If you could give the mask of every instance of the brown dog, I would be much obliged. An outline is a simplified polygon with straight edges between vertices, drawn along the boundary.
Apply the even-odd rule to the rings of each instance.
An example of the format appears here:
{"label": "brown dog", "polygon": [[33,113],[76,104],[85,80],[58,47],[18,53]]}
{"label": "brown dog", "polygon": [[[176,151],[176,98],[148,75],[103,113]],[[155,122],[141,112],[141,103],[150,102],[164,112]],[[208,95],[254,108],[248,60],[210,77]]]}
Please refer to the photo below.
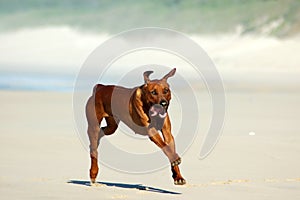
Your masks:
{"label": "brown dog", "polygon": [[[175,68],[159,80],[150,80],[149,75],[154,71],[148,71],[144,72],[144,76],[145,84],[139,87],[132,88],[131,89],[113,85],[104,85],[98,84],[94,87],[93,94],[88,100],[86,107],[86,115],[88,123],[88,134],[90,142],[90,151],[91,161],[90,178],[92,183],[95,183],[95,180],[98,173],[98,154],[97,149],[101,138],[105,135],[112,135],[116,130],[120,121],[124,122],[129,127],[136,133],[147,136],[160,148],[168,158],[171,164],[172,176],[176,185],[182,185],[187,183],[180,173],[178,165],[182,162],[175,150],[175,144],[174,139],[171,133],[171,125],[168,113],[167,112],[171,97],[171,93],[167,81],[167,79],[175,74],[176,70]],[[104,117],[108,126],[100,128],[100,124]],[[162,131],[163,140],[158,132],[158,131]]]}

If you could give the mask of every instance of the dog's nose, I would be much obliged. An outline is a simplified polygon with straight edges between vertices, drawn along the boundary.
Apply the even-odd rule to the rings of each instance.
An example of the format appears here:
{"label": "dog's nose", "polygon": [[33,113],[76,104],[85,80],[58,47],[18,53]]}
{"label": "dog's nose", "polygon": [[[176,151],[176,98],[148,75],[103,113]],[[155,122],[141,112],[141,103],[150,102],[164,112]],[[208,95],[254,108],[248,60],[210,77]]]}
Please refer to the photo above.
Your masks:
{"label": "dog's nose", "polygon": [[164,107],[167,106],[168,102],[167,104],[167,101],[163,100],[160,102],[160,105]]}

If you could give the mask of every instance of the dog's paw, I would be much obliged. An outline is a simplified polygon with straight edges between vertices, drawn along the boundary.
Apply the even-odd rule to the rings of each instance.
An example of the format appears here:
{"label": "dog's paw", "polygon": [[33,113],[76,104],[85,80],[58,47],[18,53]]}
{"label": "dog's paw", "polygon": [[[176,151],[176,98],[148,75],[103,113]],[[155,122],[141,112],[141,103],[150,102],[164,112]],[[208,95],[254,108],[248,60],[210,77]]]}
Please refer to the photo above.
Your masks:
{"label": "dog's paw", "polygon": [[186,180],[182,178],[176,180],[174,180],[174,184],[177,185],[185,185],[186,184]]}
{"label": "dog's paw", "polygon": [[96,183],[96,179],[95,178],[91,178],[90,181],[90,185],[92,185]]}
{"label": "dog's paw", "polygon": [[107,185],[103,184],[96,182],[92,183],[91,181],[90,186],[93,187],[107,187],[105,186]]}
{"label": "dog's paw", "polygon": [[171,163],[172,168],[173,167],[179,165],[181,163],[181,159],[179,156],[179,158],[172,162]]}

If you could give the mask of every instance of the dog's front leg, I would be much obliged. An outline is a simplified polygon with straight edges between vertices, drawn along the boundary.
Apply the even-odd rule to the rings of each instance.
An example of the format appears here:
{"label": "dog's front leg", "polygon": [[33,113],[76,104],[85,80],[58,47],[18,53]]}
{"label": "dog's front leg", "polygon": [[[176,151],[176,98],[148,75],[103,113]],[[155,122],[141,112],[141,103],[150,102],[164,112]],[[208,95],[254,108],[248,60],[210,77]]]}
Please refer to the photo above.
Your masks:
{"label": "dog's front leg", "polygon": [[164,125],[162,129],[162,132],[165,143],[168,144],[176,156],[177,156],[175,160],[173,161],[171,161],[171,166],[172,176],[176,185],[182,185],[186,183],[185,179],[182,176],[178,165],[181,163],[181,159],[176,152],[174,138],[171,132],[171,124],[168,114],[165,120]]}
{"label": "dog's front leg", "polygon": [[173,174],[172,176],[174,180],[174,184],[178,185],[182,185],[186,183],[185,179],[182,176],[179,169],[178,165],[180,164],[181,160],[177,153],[175,151],[175,146],[173,137],[170,137],[171,140],[169,142],[171,143],[166,143],[161,137],[158,132],[154,127],[153,127],[148,130],[148,132],[150,140],[154,142],[158,147],[162,149],[165,154],[168,158],[171,163],[171,169]]}
{"label": "dog's front leg", "polygon": [[150,140],[156,144],[159,148],[161,148],[164,153],[168,158],[171,163],[176,162],[176,160],[179,160],[180,158],[176,152],[173,150],[175,150],[174,145],[174,140],[169,143],[166,143],[162,138],[158,132],[154,127],[153,127],[149,129],[148,132]]}

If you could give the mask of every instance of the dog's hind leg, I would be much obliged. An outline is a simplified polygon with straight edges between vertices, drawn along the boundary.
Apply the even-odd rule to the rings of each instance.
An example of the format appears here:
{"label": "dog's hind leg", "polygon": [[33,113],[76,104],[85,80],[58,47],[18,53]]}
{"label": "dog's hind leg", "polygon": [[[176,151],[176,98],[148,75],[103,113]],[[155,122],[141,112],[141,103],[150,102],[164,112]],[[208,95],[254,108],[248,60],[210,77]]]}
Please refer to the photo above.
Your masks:
{"label": "dog's hind leg", "polygon": [[104,135],[110,135],[114,133],[118,127],[119,122],[120,120],[111,116],[107,117],[105,117],[105,118],[107,125],[106,127],[101,127],[102,131],[103,129]]}
{"label": "dog's hind leg", "polygon": [[98,124],[98,127],[94,126],[89,126],[88,129],[88,134],[90,142],[90,151],[91,163],[90,174],[90,178],[92,183],[95,183],[96,178],[99,170],[98,163],[98,151],[97,151],[99,143],[101,136],[100,137],[101,133],[99,126]]}
{"label": "dog's hind leg", "polygon": [[90,153],[91,159],[90,178],[92,183],[95,183],[97,175],[99,170],[98,163],[98,148],[100,141],[101,138],[106,135],[110,135],[114,133],[118,126],[119,120],[114,120],[114,118],[112,117],[105,117],[107,123],[107,127],[101,127],[100,129],[99,125],[101,124],[102,119],[88,118],[88,134],[90,142]]}
{"label": "dog's hind leg", "polygon": [[95,183],[99,168],[98,167],[98,148],[100,140],[100,138],[104,136],[103,131],[101,131],[100,126],[101,120],[102,122],[102,117],[97,117],[95,110],[94,96],[93,98],[93,96],[89,98],[89,99],[86,106],[86,115],[88,123],[88,129],[87,131],[90,142],[90,155],[91,159],[90,178],[92,183]]}
{"label": "dog's hind leg", "polygon": [[[90,155],[91,159],[90,178],[92,183],[95,183],[97,175],[99,170],[98,163],[98,148],[100,141],[101,138],[105,135],[110,135],[114,133],[118,126],[119,120],[111,116],[107,116],[107,115],[104,111],[102,106],[98,104],[96,110],[95,107],[95,101],[94,96],[93,96],[89,98],[89,99],[86,106],[86,115],[88,123],[88,130],[87,130],[90,142]],[[100,127],[101,122],[104,116],[106,121],[107,125],[106,127]]]}

